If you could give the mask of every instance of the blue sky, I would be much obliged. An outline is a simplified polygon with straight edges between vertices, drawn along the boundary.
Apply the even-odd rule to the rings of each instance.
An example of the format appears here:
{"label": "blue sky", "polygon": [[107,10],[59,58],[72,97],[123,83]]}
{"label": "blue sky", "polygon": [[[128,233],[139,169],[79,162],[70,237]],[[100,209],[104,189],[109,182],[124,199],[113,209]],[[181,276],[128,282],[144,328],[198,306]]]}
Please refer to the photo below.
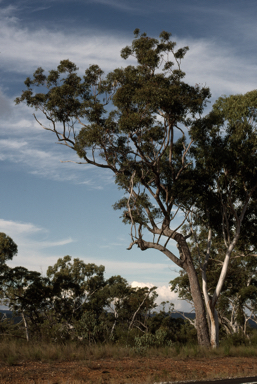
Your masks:
{"label": "blue sky", "polygon": [[[168,282],[177,276],[178,268],[159,252],[150,250],[143,252],[136,248],[126,251],[130,241],[130,228],[121,222],[120,213],[112,209],[112,205],[121,197],[121,192],[116,187],[111,173],[88,166],[59,162],[67,160],[76,160],[75,155],[66,148],[56,144],[53,136],[39,127],[32,116],[33,110],[23,105],[15,106],[13,101],[25,88],[23,81],[40,66],[47,70],[56,68],[60,61],[67,58],[76,63],[81,74],[92,64],[98,64],[105,72],[130,64],[119,57],[121,49],[132,42],[134,29],[138,28],[150,36],[158,37],[162,30],[170,31],[179,48],[188,44],[190,49],[181,67],[187,74],[186,80],[192,84],[199,83],[211,87],[212,103],[222,94],[244,93],[256,89],[257,76],[256,53],[256,26],[257,0],[207,0],[84,0],[0,1],[0,169],[1,174],[0,193],[1,204],[0,217],[0,231],[10,235],[18,245],[19,253],[9,265],[14,266],[19,265],[45,273],[48,266],[54,264],[58,258],[68,254],[82,259],[86,262],[106,265],[106,277],[119,274],[135,285],[145,284],[158,286],[160,300],[172,300],[179,309],[188,310],[187,304],[177,300],[176,295],[169,293]],[[171,244],[172,250],[176,253],[175,244]]]}

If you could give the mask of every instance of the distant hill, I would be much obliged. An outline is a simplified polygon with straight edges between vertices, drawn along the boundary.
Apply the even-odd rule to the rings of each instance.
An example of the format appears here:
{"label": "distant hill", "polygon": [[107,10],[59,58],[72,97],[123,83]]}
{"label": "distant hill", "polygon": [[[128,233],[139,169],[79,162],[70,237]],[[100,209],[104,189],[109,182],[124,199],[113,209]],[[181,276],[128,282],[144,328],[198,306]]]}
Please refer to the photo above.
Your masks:
{"label": "distant hill", "polygon": [[[7,318],[11,319],[13,316],[13,312],[8,310],[0,310],[0,321],[4,315],[4,313],[7,317]],[[23,319],[20,316],[16,316],[14,319],[14,324],[20,323],[19,322]]]}
{"label": "distant hill", "polygon": [[190,313],[182,312],[180,313],[172,313],[171,316],[173,318],[180,318],[184,319],[184,315],[183,317],[182,313],[187,317],[193,320],[194,318],[195,320],[195,313]]}
{"label": "distant hill", "polygon": [[[257,329],[257,325],[254,321],[250,319],[248,322],[249,326],[252,328],[253,328]],[[174,318],[181,318],[185,319],[184,318],[182,314],[182,311],[180,315],[180,313],[174,313],[171,315],[173,319]],[[185,316],[191,319],[195,319],[195,313],[184,313]]]}
{"label": "distant hill", "polygon": [[1,315],[7,314],[5,315],[9,318],[13,317],[12,316],[12,311],[6,310],[0,310],[0,316],[3,317]]}

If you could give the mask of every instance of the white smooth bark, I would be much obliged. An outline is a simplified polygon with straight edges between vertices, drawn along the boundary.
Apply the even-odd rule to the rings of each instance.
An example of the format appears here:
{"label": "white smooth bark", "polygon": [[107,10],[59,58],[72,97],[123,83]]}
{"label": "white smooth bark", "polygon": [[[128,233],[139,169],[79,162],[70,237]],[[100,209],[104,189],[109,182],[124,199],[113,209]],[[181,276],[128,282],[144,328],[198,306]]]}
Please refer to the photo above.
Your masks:
{"label": "white smooth bark", "polygon": [[29,340],[29,334],[27,322],[23,312],[21,314],[23,319],[25,330],[26,338],[28,342]]}

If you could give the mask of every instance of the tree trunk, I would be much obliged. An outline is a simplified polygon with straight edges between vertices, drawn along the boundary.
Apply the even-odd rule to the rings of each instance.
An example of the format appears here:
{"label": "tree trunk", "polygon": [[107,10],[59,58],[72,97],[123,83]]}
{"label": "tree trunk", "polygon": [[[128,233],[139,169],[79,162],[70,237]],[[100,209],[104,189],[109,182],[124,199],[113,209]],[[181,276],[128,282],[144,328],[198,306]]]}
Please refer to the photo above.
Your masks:
{"label": "tree trunk", "polygon": [[203,266],[202,267],[202,287],[206,310],[207,308],[207,317],[209,329],[210,339],[210,343],[212,347],[213,348],[217,348],[219,345],[219,321],[218,314],[215,308],[215,304],[212,299],[209,295],[208,293],[207,282],[206,269],[208,261],[209,256],[207,254],[207,257]]}
{"label": "tree trunk", "polygon": [[185,239],[181,237],[178,243],[180,250],[180,254],[183,255],[183,267],[188,275],[191,293],[195,308],[196,322],[197,336],[198,340],[198,344],[202,346],[209,347],[210,345],[208,329],[208,325],[206,316],[206,312],[204,302],[198,280],[197,274],[192,261],[191,254]]}
{"label": "tree trunk", "polygon": [[29,343],[29,332],[27,322],[23,312],[21,313],[23,320],[25,329],[26,339]]}
{"label": "tree trunk", "polygon": [[211,347],[214,348],[218,348],[219,344],[219,326],[218,315],[216,310],[215,307],[211,313],[210,320],[211,328],[210,335],[210,339]]}
{"label": "tree trunk", "polygon": [[207,311],[207,316],[209,328],[210,338],[210,343],[212,348],[218,348],[219,344],[219,319],[218,314],[216,310],[212,305],[212,301],[210,297],[206,294],[204,295],[205,299],[205,303]]}
{"label": "tree trunk", "polygon": [[[200,346],[210,347],[208,327],[204,302],[201,291],[199,283],[197,274],[194,266],[189,248],[185,238],[182,234],[169,229],[162,231],[155,231],[153,232],[159,235],[163,233],[166,237],[172,238],[176,241],[179,252],[180,257],[178,258],[171,252],[165,247],[160,244],[145,241],[141,238],[135,242],[141,250],[145,250],[151,248],[159,250],[172,260],[176,265],[185,270],[188,275],[191,294],[194,303],[196,319],[196,324],[198,343]],[[131,249],[134,243],[131,243],[128,249]]]}
{"label": "tree trunk", "polygon": [[197,276],[195,269],[190,266],[190,267],[185,270],[188,274],[190,286],[191,293],[193,300],[195,308],[196,322],[197,332],[198,344],[200,345],[209,347],[210,346],[208,330],[208,325],[206,317],[206,313],[201,292]]}

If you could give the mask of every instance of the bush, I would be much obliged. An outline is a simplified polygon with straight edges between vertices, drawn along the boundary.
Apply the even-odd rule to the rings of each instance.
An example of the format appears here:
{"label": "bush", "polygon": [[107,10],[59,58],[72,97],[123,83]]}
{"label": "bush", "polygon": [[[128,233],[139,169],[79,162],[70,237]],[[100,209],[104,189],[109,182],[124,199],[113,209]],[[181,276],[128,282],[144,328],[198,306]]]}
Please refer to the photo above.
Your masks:
{"label": "bush", "polygon": [[80,340],[89,344],[107,341],[109,331],[104,314],[98,317],[94,312],[90,311],[85,311],[81,317],[74,325],[76,337]]}
{"label": "bush", "polygon": [[197,335],[196,330],[188,321],[181,318],[174,318],[164,312],[156,313],[156,314],[148,319],[148,327],[150,333],[154,334],[161,328],[166,329],[167,333],[166,339],[167,339],[174,343],[178,343],[185,344],[189,342],[192,343],[197,343]]}
{"label": "bush", "polygon": [[170,346],[172,345],[172,341],[168,339],[168,331],[164,328],[160,328],[154,333],[156,334],[146,333],[141,336],[136,336],[134,340],[135,344],[134,349],[136,352],[141,354],[145,353],[148,348],[153,347],[164,347],[165,345]]}
{"label": "bush", "polygon": [[229,335],[228,335],[224,338],[222,340],[220,344],[222,346],[229,346],[229,347],[233,346],[237,347],[238,346],[243,346],[241,345],[247,346],[250,344],[250,340],[241,332],[240,333],[236,333]]}

